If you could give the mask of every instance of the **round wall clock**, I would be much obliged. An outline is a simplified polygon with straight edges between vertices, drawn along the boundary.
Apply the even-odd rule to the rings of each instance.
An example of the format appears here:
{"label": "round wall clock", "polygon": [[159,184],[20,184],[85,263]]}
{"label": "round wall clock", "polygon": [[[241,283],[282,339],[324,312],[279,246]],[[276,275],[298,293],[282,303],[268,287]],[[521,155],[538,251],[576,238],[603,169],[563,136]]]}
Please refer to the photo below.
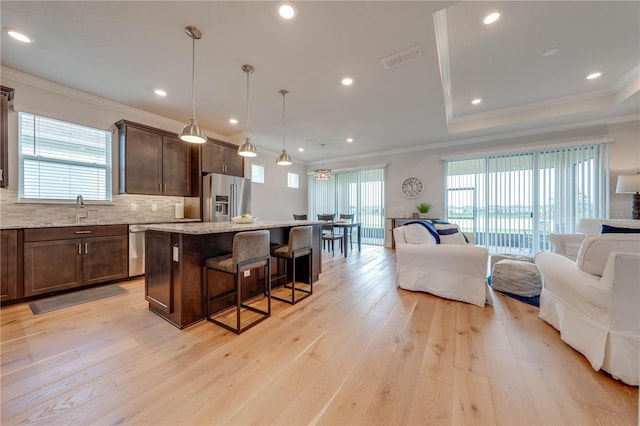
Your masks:
{"label": "round wall clock", "polygon": [[402,192],[406,197],[411,199],[416,198],[422,193],[424,188],[423,183],[419,178],[415,177],[409,177],[402,182],[401,188]]}

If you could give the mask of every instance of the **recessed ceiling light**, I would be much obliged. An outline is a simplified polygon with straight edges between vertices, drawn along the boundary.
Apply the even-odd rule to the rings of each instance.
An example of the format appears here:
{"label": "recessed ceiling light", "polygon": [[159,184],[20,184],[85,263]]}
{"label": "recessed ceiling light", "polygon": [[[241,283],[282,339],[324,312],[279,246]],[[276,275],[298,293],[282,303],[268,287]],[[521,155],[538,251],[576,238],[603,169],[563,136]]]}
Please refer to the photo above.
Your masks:
{"label": "recessed ceiling light", "polygon": [[550,48],[542,53],[542,56],[545,57],[551,56],[557,53],[560,50],[557,48]]}
{"label": "recessed ceiling light", "polygon": [[296,16],[296,11],[294,7],[290,4],[286,3],[281,5],[280,6],[278,10],[280,16],[284,19],[291,19]]}
{"label": "recessed ceiling light", "polygon": [[498,12],[492,12],[484,18],[483,23],[487,25],[491,24],[497,21],[500,17],[500,13]]}
{"label": "recessed ceiling light", "polygon": [[304,148],[298,148],[299,153],[300,152],[304,152]]}
{"label": "recessed ceiling light", "polygon": [[167,96],[167,92],[161,89],[154,89],[154,93],[159,96],[163,97]]}
{"label": "recessed ceiling light", "polygon": [[26,43],[31,43],[32,41],[29,37],[21,33],[14,30],[8,30],[7,32],[9,36],[15,39],[16,40]]}
{"label": "recessed ceiling light", "polygon": [[590,80],[599,78],[602,74],[601,72],[595,72],[590,74],[586,77],[586,78]]}
{"label": "recessed ceiling light", "polygon": [[474,105],[480,104],[482,101],[482,99],[478,98],[474,99],[470,102]]}
{"label": "recessed ceiling light", "polygon": [[349,77],[344,77],[341,82],[344,86],[348,86],[352,85],[353,81],[353,79]]}
{"label": "recessed ceiling light", "polygon": [[233,124],[237,124],[238,122],[238,120],[234,118],[230,118],[229,121],[229,123]]}
{"label": "recessed ceiling light", "polygon": [[347,137],[346,142],[351,143],[355,140],[352,138],[348,138]]}

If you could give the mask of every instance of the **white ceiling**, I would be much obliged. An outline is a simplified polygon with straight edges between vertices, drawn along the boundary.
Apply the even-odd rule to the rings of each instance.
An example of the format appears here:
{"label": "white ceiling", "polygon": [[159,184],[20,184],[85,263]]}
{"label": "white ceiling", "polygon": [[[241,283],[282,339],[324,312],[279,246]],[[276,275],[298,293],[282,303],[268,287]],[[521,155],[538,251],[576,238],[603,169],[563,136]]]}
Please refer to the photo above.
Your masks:
{"label": "white ceiling", "polygon": [[[640,114],[640,2],[435,2],[417,1],[331,2],[294,2],[298,15],[290,22],[277,16],[277,2],[148,2],[105,2],[1,1],[2,46],[1,65],[187,124],[191,107],[191,40],[184,32],[185,26],[196,25],[204,35],[196,44],[196,107],[199,126],[234,140],[244,131],[246,108],[246,74],[240,69],[245,62],[257,68],[251,79],[251,132],[258,149],[278,153],[282,146],[282,98],[278,91],[287,88],[287,147],[295,162],[320,161],[322,143],[326,144],[325,158],[360,156],[376,152],[484,140],[504,133],[542,131],[546,128],[566,128]],[[385,71],[382,58],[418,45],[422,57]],[[8,26],[29,34],[36,41],[29,45],[17,43],[5,34]],[[503,11],[501,19],[489,27],[480,22],[486,14],[496,9]],[[339,80],[347,74],[355,79],[351,87],[342,87]],[[588,81],[585,75],[596,70],[604,73],[600,79]],[[553,47],[560,49],[554,56],[542,57],[542,52]],[[161,99],[152,92],[159,86],[169,94]],[[484,99],[477,107],[469,103],[475,96]],[[241,119],[239,125],[228,124],[229,117]],[[350,136],[356,140],[350,145],[345,140]]]}

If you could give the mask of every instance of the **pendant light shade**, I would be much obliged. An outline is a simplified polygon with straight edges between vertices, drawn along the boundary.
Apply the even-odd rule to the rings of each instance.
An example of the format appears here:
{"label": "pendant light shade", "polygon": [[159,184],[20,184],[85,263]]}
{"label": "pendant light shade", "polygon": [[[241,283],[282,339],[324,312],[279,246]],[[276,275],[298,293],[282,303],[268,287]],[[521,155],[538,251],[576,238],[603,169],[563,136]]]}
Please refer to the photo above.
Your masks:
{"label": "pendant light shade", "polygon": [[247,106],[246,129],[246,135],[245,142],[239,147],[238,152],[239,155],[247,157],[257,157],[257,148],[252,144],[251,139],[249,135],[250,128],[249,124],[250,124],[249,96],[249,78],[250,74],[254,72],[254,67],[250,65],[246,64],[241,69],[247,74]]}
{"label": "pendant light shade", "polygon": [[201,38],[202,36],[201,32],[194,26],[189,26],[185,28],[185,32],[192,38],[192,117],[189,124],[184,127],[179,134],[179,138],[185,142],[194,143],[206,143],[206,133],[202,129],[198,127],[196,120],[195,105],[195,40]]}
{"label": "pendant light shade", "polygon": [[322,168],[314,170],[314,178],[317,180],[324,181],[333,179],[332,178],[332,171],[329,169],[325,169],[324,166],[324,150],[325,144],[322,144],[322,162],[321,164]]}
{"label": "pendant light shade", "polygon": [[282,96],[283,102],[283,117],[282,122],[283,142],[283,146],[282,153],[278,157],[276,163],[277,165],[281,165],[285,166],[287,165],[291,165],[292,163],[291,157],[287,154],[286,150],[285,139],[285,97],[288,91],[282,88],[279,92]]}

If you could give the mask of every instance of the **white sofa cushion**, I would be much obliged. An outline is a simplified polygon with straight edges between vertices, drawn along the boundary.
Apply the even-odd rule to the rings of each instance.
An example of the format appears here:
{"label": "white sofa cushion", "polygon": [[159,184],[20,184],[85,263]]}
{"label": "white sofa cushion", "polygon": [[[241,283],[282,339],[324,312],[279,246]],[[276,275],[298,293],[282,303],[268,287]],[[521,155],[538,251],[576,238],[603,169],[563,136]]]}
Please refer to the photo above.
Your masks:
{"label": "white sofa cushion", "polygon": [[579,251],[576,263],[579,269],[587,273],[599,276],[602,276],[610,253],[614,251],[630,253],[640,253],[640,234],[615,234],[610,234],[588,235],[583,241]]}
{"label": "white sofa cushion", "polygon": [[435,237],[431,234],[425,226],[416,223],[412,223],[405,226],[404,232],[404,236],[406,243],[413,244],[437,244]]}
{"label": "white sofa cushion", "polygon": [[467,242],[463,234],[460,230],[458,224],[435,224],[436,229],[440,238],[440,244],[449,244],[466,245]]}

